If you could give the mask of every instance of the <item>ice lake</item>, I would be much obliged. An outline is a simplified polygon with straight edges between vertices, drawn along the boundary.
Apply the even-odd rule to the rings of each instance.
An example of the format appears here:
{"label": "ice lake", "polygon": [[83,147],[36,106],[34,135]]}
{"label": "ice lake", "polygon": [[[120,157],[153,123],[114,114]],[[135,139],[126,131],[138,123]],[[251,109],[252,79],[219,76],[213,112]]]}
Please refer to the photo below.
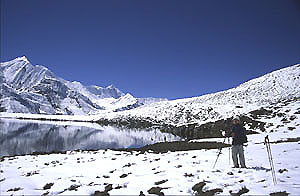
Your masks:
{"label": "ice lake", "polygon": [[101,126],[95,123],[74,122],[42,121],[36,121],[9,119],[2,119],[0,121],[0,156],[30,154],[34,152],[46,152],[74,150],[90,150],[120,148],[135,148],[162,141],[170,141],[179,140],[179,137],[173,135],[168,133],[163,133],[157,129],[131,129],[108,126]]}

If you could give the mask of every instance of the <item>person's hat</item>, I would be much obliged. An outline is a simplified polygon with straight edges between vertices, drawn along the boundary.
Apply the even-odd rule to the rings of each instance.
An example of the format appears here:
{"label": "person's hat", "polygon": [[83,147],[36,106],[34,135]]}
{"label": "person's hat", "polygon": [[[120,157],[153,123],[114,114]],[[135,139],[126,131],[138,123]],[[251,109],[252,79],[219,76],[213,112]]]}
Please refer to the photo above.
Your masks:
{"label": "person's hat", "polygon": [[240,121],[240,118],[237,116],[236,116],[232,119],[235,120]]}

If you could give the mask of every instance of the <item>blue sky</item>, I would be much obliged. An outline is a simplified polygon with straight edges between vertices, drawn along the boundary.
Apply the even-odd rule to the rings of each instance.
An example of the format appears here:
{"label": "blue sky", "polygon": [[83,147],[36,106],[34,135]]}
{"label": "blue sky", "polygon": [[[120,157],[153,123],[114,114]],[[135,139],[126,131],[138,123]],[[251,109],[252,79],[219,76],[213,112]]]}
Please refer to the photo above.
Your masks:
{"label": "blue sky", "polygon": [[230,88],[248,80],[280,68],[300,62],[300,5],[299,0],[253,0],[249,1],[213,0],[208,1],[194,0],[185,1],[181,0],[114,0],[110,1],[94,0],[53,0],[49,1],[29,0],[1,0],[1,62],[25,55],[34,64],[41,64],[46,66],[57,75],[65,79],[73,81],[79,81],[86,85],[95,84],[101,86],[114,85],[124,92],[129,92],[137,97],[166,97],[170,99],[197,96]]}

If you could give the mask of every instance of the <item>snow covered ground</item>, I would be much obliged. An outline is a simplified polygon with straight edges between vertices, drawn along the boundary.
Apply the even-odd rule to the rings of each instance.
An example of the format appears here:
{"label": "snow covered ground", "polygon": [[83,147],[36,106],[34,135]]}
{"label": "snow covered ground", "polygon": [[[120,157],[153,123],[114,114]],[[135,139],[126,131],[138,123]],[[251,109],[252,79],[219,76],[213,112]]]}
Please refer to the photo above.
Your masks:
{"label": "snow covered ground", "polygon": [[[204,189],[222,188],[224,194],[228,195],[230,191],[237,192],[245,186],[250,190],[248,194],[255,195],[267,194],[279,191],[285,191],[294,195],[300,195],[300,157],[300,149],[299,142],[280,143],[271,145],[278,184],[273,185],[266,149],[264,144],[256,144],[264,141],[264,134],[258,134],[249,136],[249,144],[245,149],[245,153],[248,169],[232,169],[229,160],[228,149],[224,148],[215,168],[212,167],[217,155],[218,150],[197,150],[191,151],[171,152],[159,154],[148,152],[144,153],[134,152],[123,152],[108,150],[73,152],[67,152],[67,154],[33,155],[10,157],[4,158],[1,163],[1,195],[15,194],[19,195],[23,194],[28,195],[40,195],[45,193],[67,195],[86,195],[94,193],[96,190],[103,191],[107,184],[112,184],[113,189],[108,193],[112,195],[138,195],[141,190],[145,193],[152,187],[156,187],[167,188],[162,190],[166,195],[189,195],[193,194],[192,188],[194,184],[203,181],[207,183]],[[284,131],[280,131],[269,134],[271,142],[276,138],[290,138],[300,137],[300,129],[298,128],[292,132],[285,133]],[[156,186],[155,183],[166,179],[166,182]],[[44,185],[54,183],[48,190]],[[281,168],[282,173],[278,172]]]}
{"label": "snow covered ground", "polygon": [[[109,195],[138,195],[141,190],[146,194],[151,187],[166,188],[161,191],[166,195],[193,195],[192,187],[198,182],[207,181],[204,190],[219,188],[223,190],[222,194],[226,195],[237,192],[245,186],[250,191],[246,194],[255,195],[264,195],[274,192],[285,191],[294,195],[300,195],[300,124],[299,105],[298,101],[278,107],[276,112],[281,113],[285,112],[282,117],[259,116],[260,120],[269,123],[266,132],[248,136],[248,145],[245,149],[246,163],[249,169],[232,169],[232,160],[229,165],[229,148],[224,148],[215,168],[212,168],[219,149],[209,150],[200,150],[159,153],[148,152],[142,153],[136,151],[130,152],[106,150],[90,151],[69,151],[65,154],[33,155],[6,157],[0,162],[1,170],[0,187],[1,195],[19,194],[32,195],[50,194],[71,195],[88,195],[98,191],[103,191],[108,184],[112,184],[113,189],[109,191]],[[278,184],[274,185],[272,179],[267,152],[263,142],[268,133],[271,142],[282,141],[271,145]],[[223,141],[220,139],[203,139],[197,141]],[[294,142],[287,142],[289,138],[294,138]],[[282,121],[282,118],[290,119],[290,121]]]}

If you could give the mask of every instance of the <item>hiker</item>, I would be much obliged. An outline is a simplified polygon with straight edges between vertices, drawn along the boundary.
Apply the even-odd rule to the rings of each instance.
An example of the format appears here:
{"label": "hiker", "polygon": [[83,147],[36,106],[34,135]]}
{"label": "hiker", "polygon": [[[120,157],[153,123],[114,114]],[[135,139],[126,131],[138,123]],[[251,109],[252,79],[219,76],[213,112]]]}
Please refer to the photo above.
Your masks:
{"label": "hiker", "polygon": [[[231,133],[232,139],[233,137],[232,144],[232,157],[234,165],[234,168],[239,168],[239,164],[240,163],[241,168],[246,168],[244,153],[243,144],[247,142],[246,132],[245,128],[241,125],[239,117],[234,117],[233,122],[233,124]],[[238,157],[239,159],[239,163],[238,162]]]}

